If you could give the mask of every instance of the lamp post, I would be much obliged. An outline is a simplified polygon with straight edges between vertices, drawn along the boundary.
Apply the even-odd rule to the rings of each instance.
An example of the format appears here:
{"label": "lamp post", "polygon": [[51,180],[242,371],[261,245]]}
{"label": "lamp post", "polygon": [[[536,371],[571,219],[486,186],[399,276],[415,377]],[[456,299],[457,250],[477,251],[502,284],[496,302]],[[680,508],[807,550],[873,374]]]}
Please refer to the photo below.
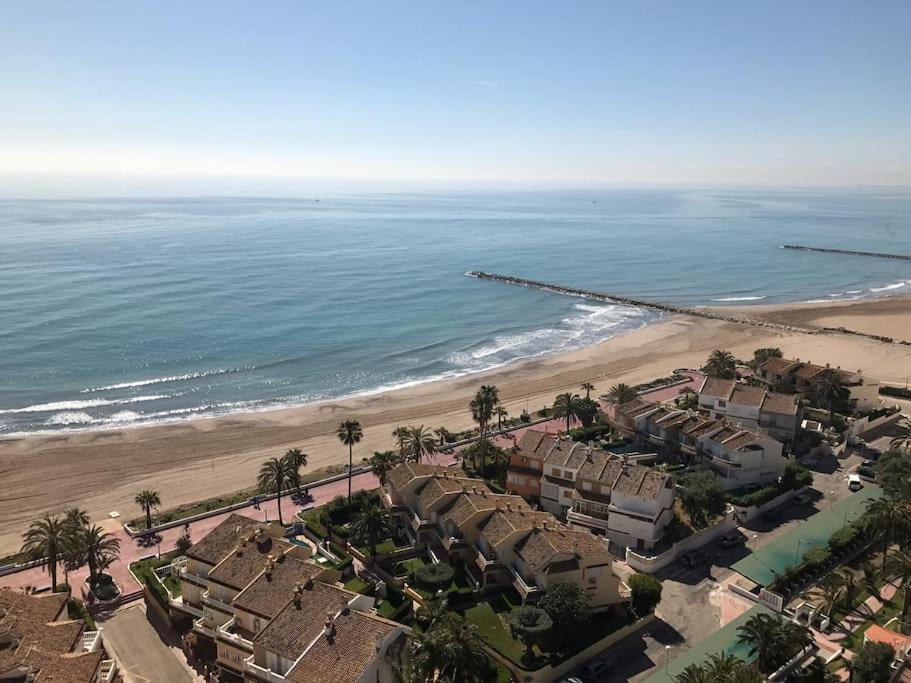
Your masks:
{"label": "lamp post", "polygon": [[795,564],[799,563],[800,559],[800,550],[801,546],[804,541],[803,539],[799,539],[797,545],[797,549],[795,559]]}
{"label": "lamp post", "polygon": [[668,675],[669,670],[669,666],[671,647],[670,645],[666,645],[665,648],[666,657],[665,658],[665,674]]}

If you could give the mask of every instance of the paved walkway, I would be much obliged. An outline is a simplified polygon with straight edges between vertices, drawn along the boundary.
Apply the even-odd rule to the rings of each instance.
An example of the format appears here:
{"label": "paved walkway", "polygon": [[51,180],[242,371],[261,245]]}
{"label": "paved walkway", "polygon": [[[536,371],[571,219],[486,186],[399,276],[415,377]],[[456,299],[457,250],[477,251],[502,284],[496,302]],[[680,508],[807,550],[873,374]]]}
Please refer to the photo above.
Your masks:
{"label": "paved walkway", "polygon": [[204,680],[190,671],[161,639],[158,633],[149,621],[142,607],[137,605],[130,608],[119,611],[104,623],[104,645],[111,650],[121,669],[120,673],[125,683],[144,683],[148,681],[167,681],[171,683],[191,683]]}

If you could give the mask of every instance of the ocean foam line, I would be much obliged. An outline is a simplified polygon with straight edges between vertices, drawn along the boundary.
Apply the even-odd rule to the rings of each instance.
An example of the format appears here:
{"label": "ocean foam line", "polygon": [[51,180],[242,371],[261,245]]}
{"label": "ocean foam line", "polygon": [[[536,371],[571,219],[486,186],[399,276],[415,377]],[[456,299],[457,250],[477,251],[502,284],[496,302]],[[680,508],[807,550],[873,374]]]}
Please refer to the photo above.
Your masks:
{"label": "ocean foam line", "polygon": [[711,299],[711,301],[720,302],[752,301],[762,300],[768,298],[765,296],[743,296],[741,297],[727,297]]}
{"label": "ocean foam line", "polygon": [[168,376],[136,381],[120,383],[97,387],[83,389],[79,392],[84,394],[104,391],[138,387],[171,382],[188,380],[247,371],[255,369],[252,365],[238,368],[222,369],[210,371],[195,372],[178,375]]}
{"label": "ocean foam line", "polygon": [[87,408],[134,403],[173,398],[175,395],[149,395],[116,400],[99,399],[89,400],[64,401],[39,404],[18,408],[0,410],[0,414],[11,414],[81,410]]}
{"label": "ocean foam line", "polygon": [[879,292],[888,291],[900,288],[906,286],[911,283],[911,281],[898,281],[900,282],[890,284],[882,287],[876,288],[872,288],[868,291],[873,292]]}

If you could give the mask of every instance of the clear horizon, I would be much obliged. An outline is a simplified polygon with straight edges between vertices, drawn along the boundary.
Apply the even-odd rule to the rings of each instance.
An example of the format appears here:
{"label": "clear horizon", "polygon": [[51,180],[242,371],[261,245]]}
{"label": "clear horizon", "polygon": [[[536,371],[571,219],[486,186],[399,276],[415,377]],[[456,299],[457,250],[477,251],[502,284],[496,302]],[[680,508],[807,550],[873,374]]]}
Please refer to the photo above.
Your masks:
{"label": "clear horizon", "polygon": [[175,13],[176,4],[90,2],[49,12],[25,3],[5,5],[0,33],[0,58],[9,66],[0,76],[6,106],[0,111],[0,195],[13,197],[131,195],[302,195],[344,191],[505,190],[631,187],[839,188],[911,186],[911,4],[894,0],[865,5],[813,1],[794,6],[779,1],[756,6],[575,3],[561,8],[504,2],[488,6],[445,6],[402,3],[337,4],[316,9],[281,1],[259,9],[239,3],[201,2]]}

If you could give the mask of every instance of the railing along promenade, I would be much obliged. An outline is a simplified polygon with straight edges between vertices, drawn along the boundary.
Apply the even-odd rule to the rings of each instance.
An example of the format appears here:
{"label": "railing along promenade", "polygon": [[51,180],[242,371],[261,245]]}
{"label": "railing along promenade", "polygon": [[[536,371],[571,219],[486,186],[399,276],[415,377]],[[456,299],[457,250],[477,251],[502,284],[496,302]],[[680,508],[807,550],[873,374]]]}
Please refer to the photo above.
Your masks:
{"label": "railing along promenade", "polygon": [[911,255],[893,254],[878,252],[871,252],[855,250],[848,250],[832,248],[812,247],[810,246],[785,244],[780,247],[784,249],[846,255],[882,258],[911,261]]}
{"label": "railing along promenade", "polygon": [[542,290],[567,296],[571,296],[609,303],[617,303],[669,313],[755,326],[778,330],[789,333],[809,334],[834,333],[855,335],[887,343],[911,345],[911,342],[896,340],[892,338],[843,328],[810,328],[786,324],[708,308],[675,306],[668,304],[572,287],[524,278],[478,271],[469,271],[466,275],[479,279]]}

